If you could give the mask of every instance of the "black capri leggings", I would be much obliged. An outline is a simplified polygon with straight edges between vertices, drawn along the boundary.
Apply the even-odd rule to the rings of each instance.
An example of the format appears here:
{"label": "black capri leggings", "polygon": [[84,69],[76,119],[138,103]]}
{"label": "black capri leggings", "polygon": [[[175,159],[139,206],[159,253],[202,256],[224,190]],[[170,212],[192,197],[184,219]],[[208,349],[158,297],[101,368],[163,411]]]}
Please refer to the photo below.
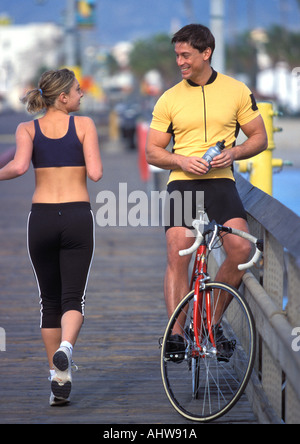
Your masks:
{"label": "black capri leggings", "polygon": [[33,204],[28,219],[28,251],[36,279],[40,296],[41,314],[40,328],[61,328],[61,316],[68,311],[75,310],[80,312],[84,317],[85,297],[87,284],[94,251],[94,219],[89,202],[71,202],[60,204]]}

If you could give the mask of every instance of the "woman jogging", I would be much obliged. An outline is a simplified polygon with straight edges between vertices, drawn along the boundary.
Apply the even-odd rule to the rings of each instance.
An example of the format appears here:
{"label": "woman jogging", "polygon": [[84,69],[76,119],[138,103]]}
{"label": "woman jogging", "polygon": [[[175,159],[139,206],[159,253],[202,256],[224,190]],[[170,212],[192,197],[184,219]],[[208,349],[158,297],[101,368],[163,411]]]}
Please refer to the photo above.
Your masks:
{"label": "woman jogging", "polygon": [[28,219],[28,252],[37,282],[40,298],[41,314],[40,327],[50,367],[51,390],[50,405],[60,405],[69,402],[72,382],[71,369],[72,351],[83,323],[86,287],[94,251],[94,221],[85,176],[96,182],[102,178],[102,164],[99,149],[97,132],[93,122],[89,117],[69,116],[69,113],[78,111],[83,94],[73,72],[67,69],[48,71],[41,76],[38,87],[28,92],[22,100],[30,114],[46,110],[42,118],[19,124],[16,133],[16,151],[14,159],[0,170],[0,180],[9,180],[24,174],[28,170],[31,160],[35,171],[36,185],[32,200],[32,206]]}

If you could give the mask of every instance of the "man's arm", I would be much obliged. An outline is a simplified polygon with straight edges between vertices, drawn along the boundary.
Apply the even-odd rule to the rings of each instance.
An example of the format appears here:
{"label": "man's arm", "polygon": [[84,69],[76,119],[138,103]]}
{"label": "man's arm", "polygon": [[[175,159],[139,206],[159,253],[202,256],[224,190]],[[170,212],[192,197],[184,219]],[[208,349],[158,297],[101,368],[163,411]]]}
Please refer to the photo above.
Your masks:
{"label": "man's arm", "polygon": [[266,149],[268,145],[268,141],[264,123],[262,118],[260,115],[250,122],[240,127],[248,139],[243,143],[232,148],[224,150],[221,154],[215,157],[211,163],[211,166],[215,168],[222,168],[227,167],[237,160],[247,159],[254,156],[258,154]]}
{"label": "man's arm", "polygon": [[208,170],[208,163],[200,157],[188,157],[166,151],[166,149],[171,139],[171,135],[168,133],[164,133],[150,128],[148,135],[146,147],[146,159],[148,163],[163,169],[172,170],[180,169],[187,172],[199,175],[205,174]]}

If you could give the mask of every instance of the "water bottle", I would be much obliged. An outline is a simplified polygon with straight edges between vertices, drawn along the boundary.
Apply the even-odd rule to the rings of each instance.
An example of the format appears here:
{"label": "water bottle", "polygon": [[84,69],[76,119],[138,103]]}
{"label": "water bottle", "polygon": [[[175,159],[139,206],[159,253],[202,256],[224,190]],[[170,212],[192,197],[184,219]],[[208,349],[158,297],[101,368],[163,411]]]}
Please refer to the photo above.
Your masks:
{"label": "water bottle", "polygon": [[225,147],[225,140],[219,142],[214,146],[209,148],[204,155],[203,158],[204,159],[209,163],[209,165],[208,169],[210,170],[211,168],[210,164],[214,157],[215,157],[220,154]]}

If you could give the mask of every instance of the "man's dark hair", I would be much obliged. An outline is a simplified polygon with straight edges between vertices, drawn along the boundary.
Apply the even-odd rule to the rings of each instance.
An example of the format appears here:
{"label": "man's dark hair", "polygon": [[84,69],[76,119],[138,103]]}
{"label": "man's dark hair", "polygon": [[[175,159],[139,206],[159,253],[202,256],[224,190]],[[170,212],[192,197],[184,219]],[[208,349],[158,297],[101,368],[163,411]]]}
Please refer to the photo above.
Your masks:
{"label": "man's dark hair", "polygon": [[[174,35],[172,39],[173,44],[180,42],[185,42],[189,44],[196,49],[201,53],[205,51],[208,47],[211,48],[213,54],[215,47],[215,39],[213,35],[210,30],[206,26],[199,24],[191,24],[186,26],[185,26],[177,32]],[[211,61],[212,56],[209,60]]]}

